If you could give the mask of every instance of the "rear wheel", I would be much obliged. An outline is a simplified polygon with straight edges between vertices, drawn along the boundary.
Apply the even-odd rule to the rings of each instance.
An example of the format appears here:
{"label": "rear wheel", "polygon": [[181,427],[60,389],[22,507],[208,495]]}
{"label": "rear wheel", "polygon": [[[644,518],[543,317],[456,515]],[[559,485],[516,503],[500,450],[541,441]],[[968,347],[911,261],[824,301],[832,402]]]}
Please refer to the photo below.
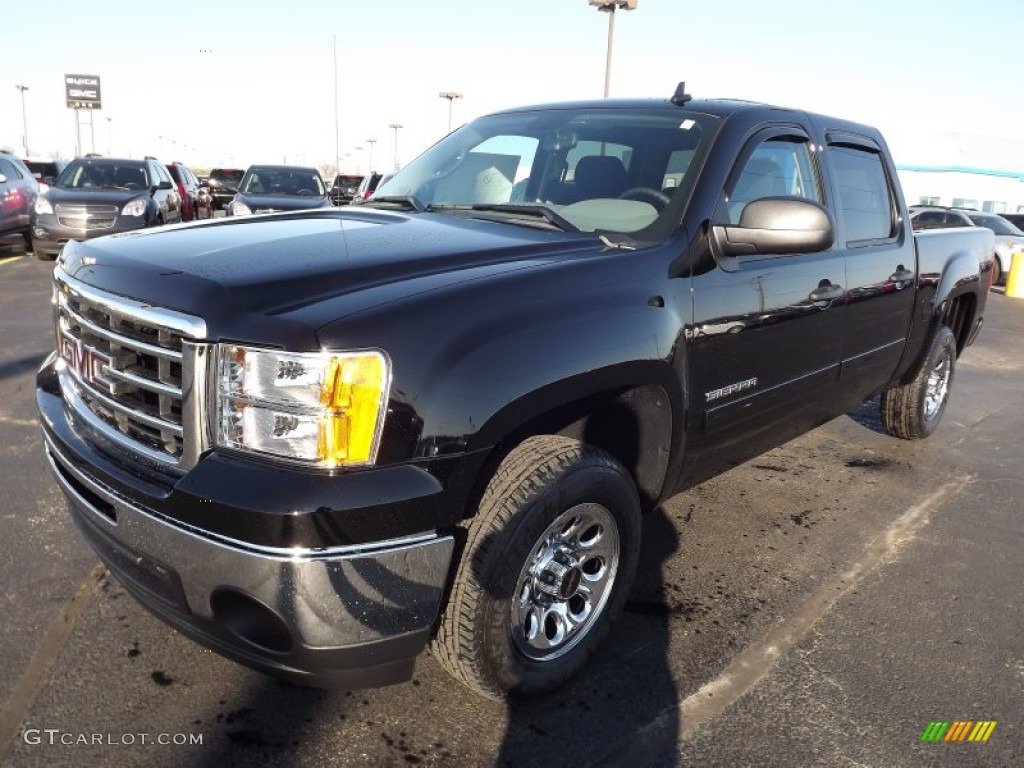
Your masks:
{"label": "rear wheel", "polygon": [[945,326],[940,326],[933,337],[924,363],[911,383],[882,392],[880,401],[883,426],[890,435],[911,440],[929,437],[938,426],[946,407],[954,376],[956,356],[956,339],[951,329]]}
{"label": "rear wheel", "polygon": [[577,673],[598,646],[625,601],[636,568],[640,539],[640,504],[632,478],[615,459],[598,449],[561,436],[543,436],[527,439],[504,459],[488,486],[471,525],[450,600],[431,648],[443,667],[464,683],[493,699],[510,694],[539,694],[553,689]]}

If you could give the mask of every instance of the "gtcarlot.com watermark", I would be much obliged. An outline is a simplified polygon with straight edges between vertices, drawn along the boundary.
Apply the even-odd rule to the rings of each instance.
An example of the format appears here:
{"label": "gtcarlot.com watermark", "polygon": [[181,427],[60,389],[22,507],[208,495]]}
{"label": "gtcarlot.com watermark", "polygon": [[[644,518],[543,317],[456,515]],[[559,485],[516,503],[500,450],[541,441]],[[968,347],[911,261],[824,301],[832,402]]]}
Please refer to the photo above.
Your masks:
{"label": "gtcarlot.com watermark", "polygon": [[23,739],[27,745],[100,746],[124,746],[145,745],[178,746],[203,745],[203,733],[156,733],[93,733],[64,731],[60,729],[51,729],[27,728],[23,734]]}

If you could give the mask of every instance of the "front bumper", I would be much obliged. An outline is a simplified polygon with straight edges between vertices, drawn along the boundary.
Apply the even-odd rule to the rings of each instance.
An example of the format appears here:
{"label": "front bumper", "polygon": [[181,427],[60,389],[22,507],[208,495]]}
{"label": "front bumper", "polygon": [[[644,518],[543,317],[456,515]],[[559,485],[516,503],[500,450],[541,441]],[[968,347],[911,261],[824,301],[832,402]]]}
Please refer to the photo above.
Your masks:
{"label": "front bumper", "polygon": [[[71,518],[101,559],[146,608],[197,642],[243,664],[301,684],[350,688],[381,686],[410,679],[416,657],[426,646],[443,600],[454,547],[453,537],[426,526],[414,530],[398,525],[385,541],[345,537],[343,520],[403,516],[399,510],[417,507],[425,519],[437,489],[396,481],[396,474],[385,470],[322,478],[354,506],[344,512],[303,520],[303,478],[241,463],[216,463],[217,482],[198,479],[216,453],[169,485],[135,466],[134,478],[111,459],[113,452],[91,442],[99,438],[55,390],[52,358],[39,372],[37,395],[46,453],[56,480],[68,498]],[[183,520],[172,517],[197,487],[203,490],[209,521],[225,515],[250,521],[249,538],[241,527],[230,534],[205,527],[200,516]],[[238,494],[259,493],[271,507],[290,504],[273,515],[278,534],[271,542],[258,536],[253,523],[270,515],[270,510],[244,512],[232,506]],[[332,528],[319,539],[309,539],[306,526]],[[257,483],[285,486],[272,495],[252,486]]]}
{"label": "front bumper", "polygon": [[46,435],[46,454],[54,475],[69,501],[71,517],[100,558],[143,605],[184,634],[237,662],[301,684],[353,688],[393,684],[411,678],[416,657],[425,647],[440,606],[453,549],[451,536],[432,535],[368,546],[286,552],[270,548],[246,546],[180,526],[124,496],[76,466],[51,437]]}

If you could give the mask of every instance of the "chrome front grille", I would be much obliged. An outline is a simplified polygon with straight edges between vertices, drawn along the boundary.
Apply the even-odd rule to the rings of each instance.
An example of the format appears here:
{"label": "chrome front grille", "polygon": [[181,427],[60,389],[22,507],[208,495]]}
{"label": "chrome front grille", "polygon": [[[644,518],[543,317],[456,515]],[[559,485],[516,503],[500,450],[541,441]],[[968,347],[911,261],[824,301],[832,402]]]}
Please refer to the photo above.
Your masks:
{"label": "chrome front grille", "polygon": [[190,340],[205,335],[205,324],[196,318],[102,292],[72,278],[58,269],[56,275],[57,349],[61,362],[61,383],[68,403],[107,437],[161,463],[187,466],[200,450],[203,434],[200,417],[205,407],[202,402],[188,403],[189,396],[206,392],[205,385],[195,386],[195,379],[205,377],[206,349]]}
{"label": "chrome front grille", "polygon": [[105,229],[113,227],[116,221],[118,208],[112,205],[83,205],[57,204],[55,208],[55,214],[60,225],[66,227],[86,231]]}

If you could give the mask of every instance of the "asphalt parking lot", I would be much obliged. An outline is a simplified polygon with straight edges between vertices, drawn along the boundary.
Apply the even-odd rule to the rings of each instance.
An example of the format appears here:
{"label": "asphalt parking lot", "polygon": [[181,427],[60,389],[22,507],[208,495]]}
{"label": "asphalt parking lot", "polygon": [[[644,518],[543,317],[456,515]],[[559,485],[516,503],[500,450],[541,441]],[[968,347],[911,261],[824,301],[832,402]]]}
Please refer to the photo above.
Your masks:
{"label": "asphalt parking lot", "polygon": [[[4,627],[0,660],[0,765],[176,766],[551,765],[1007,766],[1024,764],[1024,535],[1020,520],[1024,481],[1023,301],[992,294],[980,340],[961,357],[951,403],[937,436],[915,444],[883,436],[872,403],[666,503],[647,518],[642,569],[625,613],[602,650],[579,678],[546,700],[500,704],[474,697],[424,655],[412,683],[369,691],[324,691],[294,687],[239,667],[190,642],[144,612],[98,564],[65,515],[62,496],[48,476],[34,413],[33,373],[51,346],[49,265],[0,247],[0,461],[5,499],[0,517],[0,577]],[[920,738],[931,721],[997,721],[988,742],[924,743]]]}

